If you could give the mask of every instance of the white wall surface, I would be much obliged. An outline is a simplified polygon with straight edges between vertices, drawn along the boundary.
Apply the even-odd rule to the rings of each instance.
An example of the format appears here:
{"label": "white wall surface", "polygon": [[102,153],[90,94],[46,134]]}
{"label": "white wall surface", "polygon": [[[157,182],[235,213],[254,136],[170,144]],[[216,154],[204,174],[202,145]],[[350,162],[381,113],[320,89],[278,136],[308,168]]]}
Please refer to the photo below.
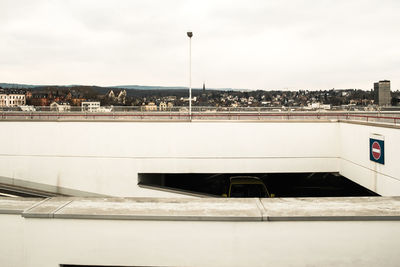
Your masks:
{"label": "white wall surface", "polygon": [[0,150],[0,176],[102,194],[118,196],[168,196],[173,194],[139,188],[137,182],[137,173],[216,173],[293,172],[334,172],[339,170],[338,124],[326,122],[302,123],[222,122],[43,122],[22,122],[1,122],[0,138],[5,141]]}
{"label": "white wall surface", "polygon": [[[391,128],[367,126],[363,125],[344,123],[340,123],[340,153],[341,157],[340,164],[340,173],[344,176],[384,196],[389,196],[400,195],[400,130]],[[369,139],[372,134],[378,134],[383,136],[385,140],[385,164],[383,165],[370,161],[369,148]]]}
{"label": "white wall surface", "polygon": [[398,250],[400,243],[400,223],[396,221],[376,221],[358,222],[354,221],[308,222],[194,222],[172,221],[138,221],[51,219],[25,219],[25,254],[23,267],[57,267],[61,264],[115,265],[122,266],[364,266],[397,266],[400,261]]}
{"label": "white wall surface", "polygon": [[0,266],[15,267],[57,267],[61,264],[136,266],[364,266],[397,266],[400,261],[398,250],[400,243],[400,221],[346,221],[270,222],[218,222],[164,221],[42,219],[25,218],[17,215],[0,215],[1,238],[0,247]]}
{"label": "white wall surface", "polygon": [[[113,196],[139,196],[160,197],[177,196],[170,193],[141,188],[137,186],[138,173],[252,173],[293,172],[339,172],[346,177],[382,195],[400,195],[400,129],[336,122],[213,122],[19,122],[0,122],[0,138],[4,141],[0,149],[0,177],[8,177],[20,181],[43,184]],[[369,161],[369,138],[371,134],[382,134],[385,138],[385,166]]]}
{"label": "white wall surface", "polygon": [[24,266],[24,251],[25,247],[24,242],[25,224],[24,226],[25,219],[19,214],[12,215],[8,214],[0,214],[0,266],[11,267],[19,267]]}

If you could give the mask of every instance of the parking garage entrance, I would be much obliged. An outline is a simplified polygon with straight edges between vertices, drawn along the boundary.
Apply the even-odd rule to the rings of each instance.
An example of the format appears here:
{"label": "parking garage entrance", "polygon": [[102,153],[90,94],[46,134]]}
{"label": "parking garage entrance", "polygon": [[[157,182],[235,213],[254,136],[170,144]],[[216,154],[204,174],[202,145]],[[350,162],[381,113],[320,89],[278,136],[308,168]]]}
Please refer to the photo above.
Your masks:
{"label": "parking garage entrance", "polygon": [[337,173],[165,173],[161,174],[155,173],[140,173],[138,179],[138,185],[143,187],[197,196],[212,197],[318,197],[336,197],[369,196],[380,196],[377,194],[367,189]]}

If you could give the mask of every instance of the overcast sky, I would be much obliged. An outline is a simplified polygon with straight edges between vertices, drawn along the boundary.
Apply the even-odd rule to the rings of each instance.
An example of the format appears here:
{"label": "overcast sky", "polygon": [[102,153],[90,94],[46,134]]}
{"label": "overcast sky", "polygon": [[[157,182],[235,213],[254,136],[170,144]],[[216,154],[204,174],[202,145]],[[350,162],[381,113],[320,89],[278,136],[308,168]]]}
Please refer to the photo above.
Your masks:
{"label": "overcast sky", "polygon": [[370,90],[375,80],[388,79],[392,80],[392,90],[400,89],[400,0],[246,0],[240,1],[210,0],[129,0],[0,0],[0,82],[44,84],[127,85],[188,86],[189,42],[186,32],[190,29],[194,34],[192,41],[192,87],[201,87],[203,81],[211,88],[298,89],[360,88]]}

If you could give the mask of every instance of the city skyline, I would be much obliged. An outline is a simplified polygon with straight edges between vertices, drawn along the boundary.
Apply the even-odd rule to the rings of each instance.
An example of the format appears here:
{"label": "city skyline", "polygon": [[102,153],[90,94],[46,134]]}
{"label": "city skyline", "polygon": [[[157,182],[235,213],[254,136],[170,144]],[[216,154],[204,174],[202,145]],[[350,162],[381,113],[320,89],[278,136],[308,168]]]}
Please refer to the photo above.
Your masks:
{"label": "city skyline", "polygon": [[0,6],[2,13],[0,31],[3,40],[0,51],[2,59],[0,70],[1,82],[33,84],[76,84],[105,86],[129,84],[171,86],[188,86],[188,41],[185,32],[193,30],[193,84],[200,86],[205,80],[209,88],[278,89],[283,90],[345,88],[357,88],[371,91],[373,81],[391,79],[392,90],[398,90],[400,82],[400,53],[397,48],[400,44],[398,36],[400,3],[393,1],[330,1],[316,3],[311,1],[254,1],[250,3],[243,1],[204,1],[200,3],[193,1],[93,1],[44,1],[1,1]]}

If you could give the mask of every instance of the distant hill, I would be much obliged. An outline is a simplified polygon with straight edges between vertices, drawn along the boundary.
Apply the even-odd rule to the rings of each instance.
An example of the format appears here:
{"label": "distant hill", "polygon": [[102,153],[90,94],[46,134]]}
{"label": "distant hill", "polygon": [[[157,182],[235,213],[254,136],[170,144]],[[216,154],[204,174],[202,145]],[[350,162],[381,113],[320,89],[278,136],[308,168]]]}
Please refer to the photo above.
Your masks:
{"label": "distant hill", "polygon": [[172,87],[160,86],[150,86],[132,85],[120,85],[118,86],[108,86],[111,88],[128,89],[145,90],[166,90],[164,89],[170,90],[174,90],[187,89],[187,87],[182,87],[176,86]]}
{"label": "distant hill", "polygon": [[[130,89],[143,90],[188,90],[188,87],[176,86],[169,87],[165,86],[150,86],[132,85],[121,85],[117,86],[109,86],[108,88]],[[248,89],[229,88],[206,88],[206,90],[226,91],[252,91]],[[196,89],[200,90],[203,88],[194,88],[194,87],[191,89]]]}
{"label": "distant hill", "polygon": [[46,87],[67,87],[71,88],[76,87],[90,87],[88,86],[99,88],[106,88],[107,90],[110,88],[125,89],[146,90],[186,90],[187,88],[188,87],[171,86],[173,87],[161,86],[152,86],[130,85],[108,86],[76,85],[31,85],[27,84],[7,83],[0,83],[0,87],[4,88],[23,89],[41,88]]}
{"label": "distant hill", "polygon": [[[159,97],[168,96],[184,97],[188,95],[188,88],[182,87],[171,87],[149,86],[140,86],[136,85],[126,86],[116,86],[104,87],[96,86],[74,85],[34,85],[20,84],[4,83],[0,83],[0,87],[5,88],[17,89],[30,90],[34,92],[46,93],[50,91],[64,93],[70,90],[80,93],[90,98],[94,98],[98,95],[104,95],[111,90],[114,90],[114,92],[118,92],[121,90],[126,90],[128,96],[135,97],[145,97],[150,95]],[[193,88],[192,92],[194,96],[201,94],[202,89]]]}
{"label": "distant hill", "polygon": [[10,83],[0,83],[0,87],[4,88],[21,89],[28,89],[36,87],[35,85],[20,84]]}
{"label": "distant hill", "polygon": [[[23,89],[30,89],[48,87],[67,87],[71,88],[76,87],[93,87],[98,89],[103,88],[105,92],[112,88],[120,89],[124,89],[131,90],[129,89],[138,90],[154,91],[157,90],[188,90],[188,87],[176,86],[153,86],[131,85],[127,85],[109,86],[77,85],[31,85],[27,84],[7,83],[0,83],[0,87],[4,88]],[[224,88],[206,88],[207,90],[226,91],[251,91],[247,89]],[[195,90],[197,89],[200,90],[203,88],[191,88]]]}

